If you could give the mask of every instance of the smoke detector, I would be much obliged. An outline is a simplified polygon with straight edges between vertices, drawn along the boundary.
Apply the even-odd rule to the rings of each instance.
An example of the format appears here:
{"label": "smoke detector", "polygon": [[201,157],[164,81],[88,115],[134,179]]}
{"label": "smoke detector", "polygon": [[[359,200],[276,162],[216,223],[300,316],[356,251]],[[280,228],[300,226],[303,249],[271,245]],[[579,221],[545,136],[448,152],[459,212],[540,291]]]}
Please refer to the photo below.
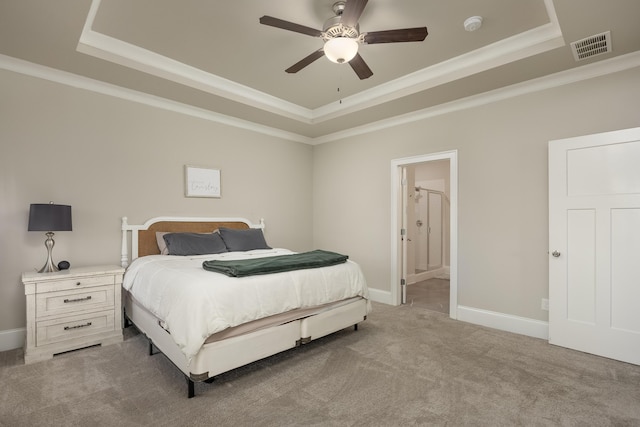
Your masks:
{"label": "smoke detector", "polygon": [[466,19],[463,24],[466,31],[470,32],[478,30],[482,25],[483,18],[480,16],[473,16]]}

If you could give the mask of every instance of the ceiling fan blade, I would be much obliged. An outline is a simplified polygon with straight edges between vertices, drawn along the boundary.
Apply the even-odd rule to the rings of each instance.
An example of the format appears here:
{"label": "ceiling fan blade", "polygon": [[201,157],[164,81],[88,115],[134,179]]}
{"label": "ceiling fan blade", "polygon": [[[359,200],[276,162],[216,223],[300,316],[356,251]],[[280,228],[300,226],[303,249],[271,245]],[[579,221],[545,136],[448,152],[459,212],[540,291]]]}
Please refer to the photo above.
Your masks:
{"label": "ceiling fan blade", "polygon": [[262,24],[282,29],[304,34],[315,37],[321,37],[322,32],[319,30],[301,25],[269,16],[264,15],[258,20]]}
{"label": "ceiling fan blade", "polygon": [[412,42],[423,41],[428,34],[426,27],[420,27],[418,28],[413,28],[379,31],[369,32],[364,35],[364,42],[368,44],[390,43],[403,42]]}
{"label": "ceiling fan blade", "polygon": [[299,71],[324,55],[323,49],[319,49],[301,60],[284,71],[288,73],[295,73]]}
{"label": "ceiling fan blade", "polygon": [[349,63],[352,68],[357,75],[361,80],[371,77],[374,74],[360,55],[359,52]]}
{"label": "ceiling fan blade", "polygon": [[345,6],[344,10],[341,16],[341,23],[348,27],[355,27],[358,23],[358,21],[367,4],[368,0],[347,0]]}

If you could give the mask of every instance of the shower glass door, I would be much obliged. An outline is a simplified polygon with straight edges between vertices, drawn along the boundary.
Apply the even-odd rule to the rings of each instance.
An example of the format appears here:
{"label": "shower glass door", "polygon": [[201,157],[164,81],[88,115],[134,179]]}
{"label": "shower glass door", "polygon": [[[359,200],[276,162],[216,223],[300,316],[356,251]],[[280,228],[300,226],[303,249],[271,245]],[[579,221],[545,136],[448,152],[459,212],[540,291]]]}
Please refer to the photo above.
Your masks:
{"label": "shower glass door", "polygon": [[427,244],[428,248],[427,253],[427,270],[432,270],[442,267],[442,254],[443,234],[442,195],[434,192],[428,192],[428,207],[427,211],[428,221],[428,240]]}
{"label": "shower glass door", "polygon": [[415,274],[441,268],[443,265],[443,196],[441,192],[420,187],[416,187],[415,206],[415,240],[414,244],[415,264]]}

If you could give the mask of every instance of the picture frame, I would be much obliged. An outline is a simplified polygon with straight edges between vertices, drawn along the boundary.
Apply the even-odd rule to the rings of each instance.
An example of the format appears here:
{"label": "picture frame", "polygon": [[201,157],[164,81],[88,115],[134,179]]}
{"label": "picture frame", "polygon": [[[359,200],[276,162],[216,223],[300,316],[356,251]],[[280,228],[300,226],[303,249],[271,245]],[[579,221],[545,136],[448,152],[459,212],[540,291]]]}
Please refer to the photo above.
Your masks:
{"label": "picture frame", "polygon": [[185,165],[185,197],[217,198],[221,198],[221,185],[220,181],[221,175],[219,169],[189,165]]}

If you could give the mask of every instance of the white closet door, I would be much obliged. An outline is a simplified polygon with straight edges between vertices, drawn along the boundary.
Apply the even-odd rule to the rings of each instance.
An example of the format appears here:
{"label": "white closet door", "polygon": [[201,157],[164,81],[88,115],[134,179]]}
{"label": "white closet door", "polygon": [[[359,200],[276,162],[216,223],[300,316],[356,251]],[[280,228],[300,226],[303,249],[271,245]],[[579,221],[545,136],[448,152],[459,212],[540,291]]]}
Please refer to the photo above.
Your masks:
{"label": "white closet door", "polygon": [[550,282],[549,343],[640,365],[640,128],[554,141],[549,143],[549,231],[550,253],[549,264]]}

